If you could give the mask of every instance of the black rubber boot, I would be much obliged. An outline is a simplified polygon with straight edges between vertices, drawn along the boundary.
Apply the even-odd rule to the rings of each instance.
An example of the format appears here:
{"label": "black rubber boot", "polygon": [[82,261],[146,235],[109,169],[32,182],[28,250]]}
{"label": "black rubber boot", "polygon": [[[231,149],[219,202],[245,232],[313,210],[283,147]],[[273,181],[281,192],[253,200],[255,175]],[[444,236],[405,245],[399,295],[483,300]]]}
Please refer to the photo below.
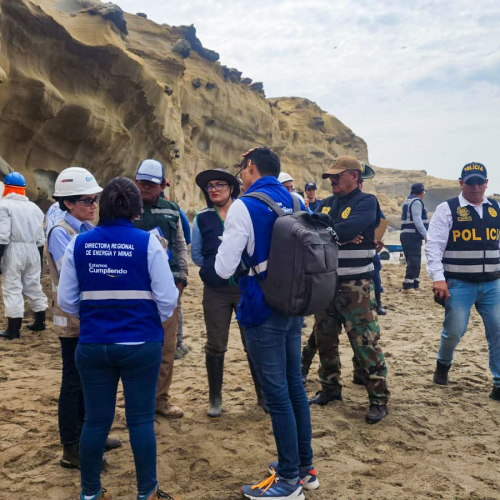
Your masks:
{"label": "black rubber boot", "polygon": [[79,442],[71,445],[63,445],[63,456],[60,462],[60,465],[65,468],[71,469],[75,468],[80,470],[79,447]]}
{"label": "black rubber boot", "polygon": [[257,403],[266,413],[270,413],[264,399],[261,389],[261,385],[249,356],[247,355],[249,365],[257,397]]}
{"label": "black rubber boot", "polygon": [[28,325],[27,324],[27,328],[33,331],[42,331],[46,330],[45,317],[45,311],[40,311],[42,312],[38,312],[34,313],[34,322]]}
{"label": "black rubber boot", "polygon": [[376,424],[388,415],[389,411],[387,405],[380,405],[375,403],[371,403],[369,411],[366,416],[366,422],[370,424]]}
{"label": "black rubber boot", "polygon": [[378,315],[385,315],[388,313],[387,312],[383,307],[381,303],[381,293],[379,292],[375,292],[376,304],[376,311]]}
{"label": "black rubber boot", "polygon": [[307,378],[313,359],[317,352],[317,348],[312,348],[307,342],[302,350],[301,363],[301,373],[302,383],[305,384],[307,380]]}
{"label": "black rubber boot", "polygon": [[434,383],[438,384],[439,385],[448,385],[449,381],[448,380],[448,373],[451,367],[451,365],[446,365],[437,361],[437,364],[433,379]]}
{"label": "black rubber boot", "polygon": [[356,385],[365,385],[364,379],[361,371],[355,369],[353,375],[353,383]]}
{"label": "black rubber boot", "polygon": [[333,401],[342,401],[342,387],[339,385],[333,389],[328,391],[323,389],[317,392],[315,396],[308,401],[310,405],[316,404],[320,406],[324,406]]}
{"label": "black rubber boot", "polygon": [[19,339],[20,337],[20,331],[22,324],[22,318],[8,318],[8,326],[6,330],[0,332],[0,337],[8,340]]}
{"label": "black rubber boot", "polygon": [[121,440],[117,439],[108,437],[105,443],[104,453],[118,448],[122,446]]}
{"label": "black rubber boot", "polygon": [[222,411],[221,404],[222,406],[222,393],[221,395],[223,379],[224,355],[216,355],[206,354],[206,363],[209,386],[209,400],[210,406],[207,415],[212,418],[219,418]]}

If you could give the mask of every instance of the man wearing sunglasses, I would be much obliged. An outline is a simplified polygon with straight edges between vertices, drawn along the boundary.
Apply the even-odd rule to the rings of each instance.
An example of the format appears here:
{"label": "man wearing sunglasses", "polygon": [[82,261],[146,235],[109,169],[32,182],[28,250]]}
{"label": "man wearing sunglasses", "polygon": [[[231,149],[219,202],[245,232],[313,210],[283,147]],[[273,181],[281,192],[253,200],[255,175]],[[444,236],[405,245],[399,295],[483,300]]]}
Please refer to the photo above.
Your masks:
{"label": "man wearing sunglasses", "polygon": [[376,254],[375,229],[379,226],[381,213],[376,196],[362,192],[360,188],[362,177],[369,178],[374,176],[373,169],[350,156],[339,156],[332,164],[329,170],[322,175],[323,179],[330,179],[333,195],[322,201],[316,212],[327,213],[331,218],[340,241],[338,276],[340,289],[334,301],[328,310],[316,315],[314,328],[320,360],[319,378],[322,388],[309,402],[323,406],[330,402],[343,399],[340,378],[339,337],[343,323],[354,353],[353,361],[355,368],[368,392],[370,407],[366,417],[368,423],[375,424],[384,418],[388,413],[387,403],[390,395],[386,382],[387,368],[382,350],[379,344],[380,333],[373,285],[371,279],[371,274],[374,269],[373,259]]}
{"label": "man wearing sunglasses", "polygon": [[467,329],[470,311],[474,304],[483,321],[489,350],[489,363],[493,378],[493,388],[489,398],[500,402],[500,252],[499,247],[500,225],[500,207],[496,201],[485,196],[488,181],[486,167],[477,161],[463,166],[460,182],[461,194],[457,197],[441,204],[437,207],[430,224],[426,249],[428,274],[433,281],[433,289],[436,301],[445,307],[445,314],[434,379],[435,384],[448,385],[448,373],[454,357],[454,351]]}
{"label": "man wearing sunglasses", "polygon": [[[188,265],[187,260],[187,247],[180,217],[180,210],[177,204],[162,197],[162,192],[167,186],[164,165],[157,160],[146,159],[140,165],[136,174],[136,184],[139,190],[143,204],[142,216],[133,223],[137,228],[147,231],[151,231],[159,228],[164,238],[168,241],[169,263],[176,285],[179,290],[179,302],[185,286],[187,286]],[[157,414],[170,418],[181,418],[185,414],[180,407],[171,404],[169,392],[172,380],[174,359],[176,347],[176,339],[179,323],[179,305],[171,317],[163,325],[165,334],[162,355],[162,362],[158,382],[156,409]]]}

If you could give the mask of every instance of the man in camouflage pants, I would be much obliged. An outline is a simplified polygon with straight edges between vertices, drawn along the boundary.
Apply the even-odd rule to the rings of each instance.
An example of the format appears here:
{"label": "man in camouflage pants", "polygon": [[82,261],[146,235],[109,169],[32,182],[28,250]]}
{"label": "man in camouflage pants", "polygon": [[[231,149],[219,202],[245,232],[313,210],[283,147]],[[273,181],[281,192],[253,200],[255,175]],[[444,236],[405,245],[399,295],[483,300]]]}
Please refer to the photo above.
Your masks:
{"label": "man in camouflage pants", "polygon": [[310,400],[310,404],[326,405],[329,401],[342,400],[340,378],[339,337],[343,323],[348,335],[354,354],[353,361],[355,370],[353,382],[365,385],[369,396],[370,409],[366,417],[367,423],[376,423],[383,419],[388,413],[387,403],[390,395],[386,383],[387,369],[382,351],[378,343],[380,336],[375,298],[370,273],[373,269],[373,257],[375,253],[374,232],[380,221],[380,209],[376,198],[372,195],[361,192],[358,186],[361,178],[362,167],[356,158],[340,155],[323,177],[330,179],[334,196],[325,199],[317,211],[329,214],[332,219],[341,244],[339,252],[339,291],[331,307],[325,312],[317,314],[314,327],[320,359],[319,379],[323,388]]}

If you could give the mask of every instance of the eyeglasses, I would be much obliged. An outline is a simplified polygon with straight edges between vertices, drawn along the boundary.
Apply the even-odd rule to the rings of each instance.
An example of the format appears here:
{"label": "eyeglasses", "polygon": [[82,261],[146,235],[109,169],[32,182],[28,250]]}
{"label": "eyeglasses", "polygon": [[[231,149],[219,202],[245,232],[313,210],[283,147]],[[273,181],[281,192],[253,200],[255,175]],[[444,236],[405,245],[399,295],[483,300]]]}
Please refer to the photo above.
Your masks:
{"label": "eyeglasses", "polygon": [[213,191],[221,191],[224,187],[229,185],[230,184],[219,182],[218,183],[212,184],[208,184],[205,186],[205,190],[208,192]]}
{"label": "eyeglasses", "polygon": [[96,197],[91,198],[87,198],[76,200],[78,202],[86,206],[90,206],[95,203],[97,204],[99,201],[100,196],[98,195],[94,196]]}
{"label": "eyeglasses", "polygon": [[331,180],[329,181],[339,181],[340,177],[344,175],[344,174],[348,172],[347,170],[343,172],[338,174],[331,174],[327,177]]}
{"label": "eyeglasses", "polygon": [[477,185],[481,186],[485,184],[487,180],[479,178],[474,178],[466,181],[465,182],[466,185],[470,186]]}
{"label": "eyeglasses", "polygon": [[[237,177],[241,175],[242,171],[246,168],[247,168],[248,164],[246,162],[245,165],[241,166],[241,164],[235,164],[234,166],[235,168],[239,168],[238,172],[235,175],[235,177]],[[252,163],[251,160],[250,160],[251,164]]]}

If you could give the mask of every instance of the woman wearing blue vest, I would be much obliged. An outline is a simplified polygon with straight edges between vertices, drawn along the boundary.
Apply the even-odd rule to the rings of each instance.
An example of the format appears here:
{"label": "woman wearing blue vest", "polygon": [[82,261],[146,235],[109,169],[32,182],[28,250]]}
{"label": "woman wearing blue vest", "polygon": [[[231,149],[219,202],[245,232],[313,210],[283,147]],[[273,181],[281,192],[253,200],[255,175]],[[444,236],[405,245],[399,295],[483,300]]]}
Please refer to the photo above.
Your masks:
{"label": "woman wearing blue vest", "polygon": [[[216,169],[200,172],[195,179],[206,199],[207,208],[199,212],[193,221],[192,258],[193,262],[200,267],[200,276],[204,284],[203,301],[204,318],[207,332],[207,341],[205,347],[207,372],[209,387],[209,408],[207,415],[212,418],[218,418],[221,414],[224,359],[227,348],[231,318],[236,311],[240,299],[239,288],[233,276],[228,279],[221,279],[215,271],[215,258],[222,239],[224,224],[229,208],[240,193],[240,186],[237,178],[224,169]],[[256,388],[259,405],[265,407],[261,397],[260,385],[249,359],[252,377]],[[240,325],[240,331],[243,344],[245,346],[244,330]]]}
{"label": "woman wearing blue vest", "polygon": [[166,321],[172,314],[177,304],[178,294],[168,263],[167,255],[156,237],[134,227],[132,222],[141,212],[141,198],[137,188],[129,179],[117,178],[108,183],[103,191],[99,211],[99,226],[92,231],[81,234],[71,241],[66,250],[60,275],[58,301],[62,311],[80,317],[80,335],[75,358],[83,387],[86,414],[80,444],[80,460],[82,487],[80,498],[84,500],[111,499],[110,494],[101,486],[100,475],[105,442],[114,418],[118,381],[122,380],[125,397],[127,423],[136,466],[138,499],[147,500],[172,497],[159,490],[156,475],[156,443],[154,424],[156,387],[161,360],[161,345],[163,337],[162,321]]}

